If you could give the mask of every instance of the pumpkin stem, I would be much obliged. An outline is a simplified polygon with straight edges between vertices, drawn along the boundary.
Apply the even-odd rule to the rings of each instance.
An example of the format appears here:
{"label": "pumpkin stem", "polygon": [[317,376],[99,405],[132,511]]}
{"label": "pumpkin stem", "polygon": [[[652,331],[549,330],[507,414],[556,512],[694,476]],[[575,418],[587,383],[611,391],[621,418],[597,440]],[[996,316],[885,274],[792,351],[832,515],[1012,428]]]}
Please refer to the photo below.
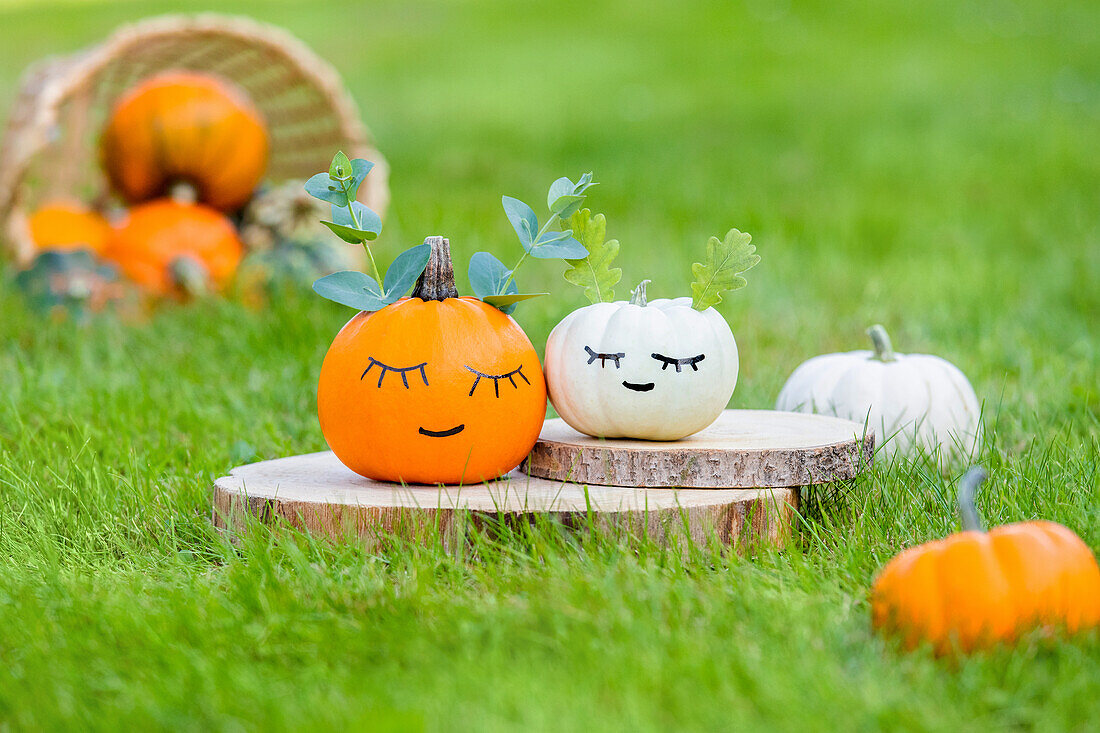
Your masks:
{"label": "pumpkin stem", "polygon": [[632,296],[630,302],[631,305],[646,306],[647,304],[646,286],[652,281],[646,279],[641,281],[635,289],[631,291]]}
{"label": "pumpkin stem", "polygon": [[883,362],[891,362],[896,361],[896,356],[892,347],[891,341],[884,327],[878,323],[870,327],[866,332],[871,339],[873,344],[874,352],[873,358]]}
{"label": "pumpkin stem", "polygon": [[976,466],[970,468],[960,481],[957,494],[959,510],[964,530],[983,532],[984,528],[975,504],[976,493],[981,484],[987,479],[988,475],[983,468]]}
{"label": "pumpkin stem", "polygon": [[418,279],[410,297],[421,299],[425,301],[433,300],[440,301],[450,298],[457,298],[459,294],[455,284],[453,266],[449,249],[449,240],[440,236],[430,236],[425,239],[425,243],[431,246],[431,254],[427,266]]}
{"label": "pumpkin stem", "polygon": [[199,298],[210,292],[211,278],[209,270],[201,261],[190,255],[183,255],[173,259],[168,268],[169,274],[173,284],[182,294],[190,298]]}
{"label": "pumpkin stem", "polygon": [[169,188],[168,197],[177,203],[184,204],[196,204],[198,200],[198,190],[193,184],[187,181],[175,181]]}

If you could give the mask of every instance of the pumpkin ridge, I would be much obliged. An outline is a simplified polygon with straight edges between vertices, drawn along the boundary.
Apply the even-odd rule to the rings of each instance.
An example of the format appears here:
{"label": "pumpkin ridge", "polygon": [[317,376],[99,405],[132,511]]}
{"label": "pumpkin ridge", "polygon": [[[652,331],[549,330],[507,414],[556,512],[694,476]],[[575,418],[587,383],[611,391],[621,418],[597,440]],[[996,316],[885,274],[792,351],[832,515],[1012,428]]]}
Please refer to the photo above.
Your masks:
{"label": "pumpkin ridge", "polygon": [[1048,537],[1057,548],[1056,554],[1066,558],[1065,563],[1060,566],[1062,570],[1061,578],[1066,626],[1071,631],[1100,624],[1100,569],[1090,548],[1072,531],[1060,524],[1043,520],[1030,523],[1035,529]]}

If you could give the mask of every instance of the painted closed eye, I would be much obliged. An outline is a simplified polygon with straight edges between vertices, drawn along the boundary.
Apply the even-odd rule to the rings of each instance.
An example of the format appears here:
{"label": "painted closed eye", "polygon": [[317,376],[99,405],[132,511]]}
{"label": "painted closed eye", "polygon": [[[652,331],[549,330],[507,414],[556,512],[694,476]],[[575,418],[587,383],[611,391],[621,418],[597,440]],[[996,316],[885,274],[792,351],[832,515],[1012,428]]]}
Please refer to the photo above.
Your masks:
{"label": "painted closed eye", "polygon": [[497,375],[493,375],[482,372],[467,365],[464,367],[476,376],[468,396],[472,396],[482,379],[493,379],[495,397],[500,398],[500,381],[508,379],[512,386],[518,389],[519,385],[516,381],[517,376],[525,382],[529,386],[530,382],[522,372],[522,366],[519,367],[505,374]]}
{"label": "painted closed eye", "polygon": [[408,367],[393,367],[386,365],[372,357],[369,357],[370,363],[361,376],[362,381],[375,366],[379,367],[379,374],[377,383],[377,387],[381,388],[383,380],[387,373],[393,372],[399,374],[406,389],[410,388],[408,376],[409,372],[418,371],[425,386],[429,384],[425,372],[426,362]]}
{"label": "painted closed eye", "polygon": [[679,359],[666,356],[657,353],[653,353],[650,357],[662,362],[662,372],[670,365],[675,366],[676,372],[680,373],[684,366],[691,366],[693,371],[698,371],[698,362],[703,361],[706,355],[702,354],[692,357]]}
{"label": "painted closed eye", "polygon": [[613,353],[600,353],[593,351],[590,346],[585,346],[585,350],[589,356],[587,364],[592,364],[599,358],[601,368],[606,366],[607,360],[612,360],[616,369],[620,368],[620,362],[625,356],[625,352]]}

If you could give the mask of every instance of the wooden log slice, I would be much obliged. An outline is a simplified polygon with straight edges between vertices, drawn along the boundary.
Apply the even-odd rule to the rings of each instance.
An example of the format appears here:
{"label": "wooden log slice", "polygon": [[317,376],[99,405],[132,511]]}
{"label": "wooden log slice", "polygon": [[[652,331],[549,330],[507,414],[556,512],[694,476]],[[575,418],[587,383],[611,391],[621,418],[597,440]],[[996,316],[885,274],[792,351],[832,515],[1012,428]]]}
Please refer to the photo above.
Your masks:
{"label": "wooden log slice", "polygon": [[851,479],[871,464],[874,448],[874,436],[857,423],[829,416],[762,410],[726,410],[709,428],[679,441],[663,442],[622,439],[598,439],[577,432],[559,418],[546,421],[537,444],[522,466],[529,475],[546,479],[609,486],[636,487],[676,487],[710,489],[769,487],[794,487]]}
{"label": "wooden log slice", "polygon": [[662,543],[689,541],[703,545],[713,538],[742,548],[762,544],[782,546],[788,538],[798,500],[797,490],[653,490],[600,486],[591,487],[533,477],[516,471],[497,481],[462,487],[407,486],[370,480],[349,471],[330,451],[260,462],[236,468],[214,484],[213,519],[216,526],[237,533],[245,533],[254,519],[267,523],[280,519],[298,529],[337,540],[359,541],[370,547],[389,535],[415,541],[431,541],[440,536],[448,546],[461,539],[465,531],[509,521],[532,521],[535,516],[544,516],[573,528],[593,527],[651,538]]}

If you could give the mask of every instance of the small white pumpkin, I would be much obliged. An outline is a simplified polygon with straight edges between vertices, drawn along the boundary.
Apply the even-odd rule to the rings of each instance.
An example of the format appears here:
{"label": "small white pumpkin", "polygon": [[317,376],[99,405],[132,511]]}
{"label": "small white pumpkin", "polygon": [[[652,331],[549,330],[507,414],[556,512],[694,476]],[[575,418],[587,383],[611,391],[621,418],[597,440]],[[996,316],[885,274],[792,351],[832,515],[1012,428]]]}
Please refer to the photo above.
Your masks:
{"label": "small white pumpkin", "polygon": [[646,300],[646,281],[641,282],[629,301],[592,304],[568,314],[551,332],[546,346],[545,367],[549,397],[558,414],[575,430],[597,437],[621,437],[668,441],[686,437],[712,424],[727,406],[736,386],[739,367],[737,345],[728,323],[712,306],[701,312],[692,308],[692,298]]}
{"label": "small white pumpkin", "polygon": [[910,457],[918,453],[937,454],[943,466],[958,458],[967,458],[977,451],[980,435],[981,407],[973,389],[961,370],[943,359],[932,355],[894,353],[887,333],[880,324],[868,329],[875,350],[822,355],[806,361],[794,371],[780,392],[776,410],[820,413],[848,419],[866,425],[874,431],[877,444],[888,459],[899,453]]}

